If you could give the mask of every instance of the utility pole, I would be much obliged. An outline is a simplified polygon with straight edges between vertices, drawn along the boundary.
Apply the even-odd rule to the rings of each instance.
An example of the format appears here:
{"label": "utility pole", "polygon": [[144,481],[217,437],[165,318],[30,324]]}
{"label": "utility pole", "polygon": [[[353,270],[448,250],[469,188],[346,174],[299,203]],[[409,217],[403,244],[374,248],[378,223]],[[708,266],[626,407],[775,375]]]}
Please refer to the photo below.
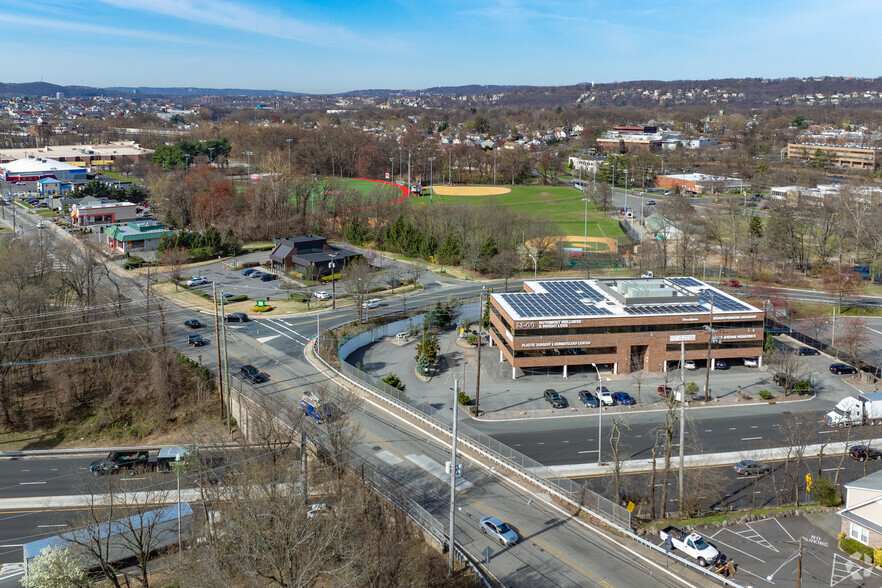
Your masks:
{"label": "utility pole", "polygon": [[[709,375],[711,367],[712,357],[711,358],[712,350],[712,346],[714,334],[713,323],[714,295],[712,292],[710,300],[710,320],[708,328],[709,332],[708,350],[707,357],[705,392],[705,402],[709,402]],[[685,395],[685,388],[684,390],[684,397]]]}
{"label": "utility pole", "polygon": [[449,527],[449,575],[452,577],[454,573],[454,558],[455,544],[454,537],[455,525],[456,471],[457,435],[458,409],[458,381],[454,375],[453,400],[452,448],[450,475],[450,489],[451,493],[450,498]]}
{"label": "utility pole", "polygon": [[483,309],[483,298],[485,287],[483,287],[479,297],[479,321],[478,340],[477,363],[476,385],[475,392],[475,416],[480,417],[479,400],[480,389],[481,369],[481,359],[482,337]]}
{"label": "utility pole", "polygon": [[220,406],[220,415],[222,419],[224,416],[224,404],[223,381],[223,376],[221,370],[221,352],[218,307],[218,300],[216,282],[212,282],[212,286],[214,302],[215,336],[217,352],[217,365],[218,387]]}
{"label": "utility pole", "polygon": [[678,474],[679,496],[679,504],[682,512],[684,501],[684,444],[685,420],[685,342],[681,340],[680,375],[681,382],[680,413],[679,448],[679,469]]}
{"label": "utility pole", "polygon": [[[223,378],[226,382],[226,393],[227,421],[228,431],[231,436],[232,432],[231,395],[228,368],[228,355],[226,335],[226,322],[225,317],[221,324],[221,334],[223,342]],[[224,313],[224,307],[223,290],[221,289],[220,311],[222,316]]]}
{"label": "utility pole", "polygon": [[408,158],[408,182],[407,187],[408,193],[410,193],[411,187],[411,152],[409,149]]}
{"label": "utility pole", "polygon": [[305,429],[301,429],[300,452],[300,488],[301,496],[305,504],[308,498],[307,471],[306,433]]}
{"label": "utility pole", "polygon": [[801,537],[799,543],[797,578],[796,588],[801,588],[802,564],[802,547],[803,541]]}

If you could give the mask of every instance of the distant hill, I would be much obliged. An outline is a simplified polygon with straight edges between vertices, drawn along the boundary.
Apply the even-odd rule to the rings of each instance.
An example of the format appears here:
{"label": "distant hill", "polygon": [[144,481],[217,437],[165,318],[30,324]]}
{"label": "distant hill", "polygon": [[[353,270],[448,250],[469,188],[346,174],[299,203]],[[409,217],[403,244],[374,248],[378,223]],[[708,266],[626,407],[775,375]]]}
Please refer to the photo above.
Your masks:
{"label": "distant hill", "polygon": [[493,94],[517,90],[525,88],[530,86],[516,85],[483,85],[471,84],[473,85],[455,86],[434,87],[423,89],[375,89],[357,90],[334,94],[332,96],[413,96],[421,94],[451,95],[462,94]]}
{"label": "distant hill", "polygon": [[295,92],[272,90],[239,89],[231,88],[218,89],[210,88],[176,87],[112,87],[107,89],[123,94],[131,94],[135,92],[142,94],[173,96],[203,96],[207,95],[230,96],[302,96],[307,94]]}
{"label": "distant hill", "polygon": [[7,97],[15,97],[19,96],[36,97],[47,96],[54,97],[57,92],[63,92],[66,97],[114,96],[120,93],[103,89],[85,86],[64,86],[40,81],[42,82],[18,83],[4,83],[0,82],[0,96]]}

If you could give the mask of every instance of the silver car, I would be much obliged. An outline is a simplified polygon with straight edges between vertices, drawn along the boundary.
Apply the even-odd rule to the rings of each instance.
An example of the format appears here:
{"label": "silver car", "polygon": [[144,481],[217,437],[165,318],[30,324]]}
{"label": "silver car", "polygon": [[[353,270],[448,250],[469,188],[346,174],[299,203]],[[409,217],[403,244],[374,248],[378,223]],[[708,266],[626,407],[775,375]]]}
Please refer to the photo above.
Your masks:
{"label": "silver car", "polygon": [[506,523],[497,517],[487,516],[480,519],[479,525],[483,533],[495,538],[502,546],[510,546],[516,544],[519,538],[517,532]]}

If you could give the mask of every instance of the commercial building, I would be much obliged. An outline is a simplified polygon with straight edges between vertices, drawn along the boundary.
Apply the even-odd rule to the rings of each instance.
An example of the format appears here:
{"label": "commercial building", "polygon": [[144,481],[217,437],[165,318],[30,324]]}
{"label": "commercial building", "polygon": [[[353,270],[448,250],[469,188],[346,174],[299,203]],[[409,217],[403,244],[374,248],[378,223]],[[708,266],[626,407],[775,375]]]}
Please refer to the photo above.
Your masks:
{"label": "commercial building", "polygon": [[685,358],[706,364],[710,347],[711,359],[733,360],[738,363],[745,358],[762,358],[764,337],[764,311],[691,277],[526,281],[522,293],[490,294],[490,333],[492,344],[499,347],[499,360],[510,363],[514,379],[520,370],[540,369],[560,371],[565,378],[575,368],[593,370],[592,364],[608,367],[615,374],[637,371],[666,371],[671,362],[679,362],[681,341],[685,346]]}
{"label": "commercial building", "polygon": [[129,202],[111,202],[96,204],[75,204],[71,206],[71,219],[73,224],[79,226],[93,226],[106,225],[129,222],[137,219],[137,205]]}
{"label": "commercial building", "polygon": [[151,220],[132,221],[124,225],[117,225],[106,228],[104,232],[107,246],[122,253],[150,251],[155,251],[160,240],[164,236],[173,236],[175,232],[159,222]]}
{"label": "commercial building", "polygon": [[330,245],[324,237],[313,235],[305,235],[294,237],[285,237],[277,240],[276,245],[270,254],[270,263],[271,267],[304,275],[311,272],[316,276],[323,276],[332,274],[330,264],[334,263],[334,273],[340,272],[345,266],[362,257],[359,253]]}
{"label": "commercial building", "polygon": [[6,163],[0,165],[0,179],[7,181],[38,181],[45,178],[52,178],[64,182],[85,182],[88,174],[86,169],[51,159],[31,157],[27,157]]}
{"label": "commercial building", "polygon": [[843,145],[823,143],[788,143],[787,152],[788,158],[801,159],[807,161],[815,158],[819,151],[828,158],[827,163],[833,167],[876,170],[880,163],[880,154],[882,147],[862,146],[854,144],[847,144]]}
{"label": "commercial building", "polygon": [[33,158],[49,158],[53,160],[81,167],[92,165],[108,165],[122,157],[135,161],[152,156],[153,150],[143,148],[133,141],[121,141],[100,144],[86,145],[64,145],[40,147],[5,149],[0,149],[0,164],[22,159]]}
{"label": "commercial building", "polygon": [[677,174],[656,176],[655,183],[658,187],[671,190],[678,189],[682,192],[701,193],[722,193],[732,190],[749,189],[750,185],[738,178],[726,177],[695,173]]}

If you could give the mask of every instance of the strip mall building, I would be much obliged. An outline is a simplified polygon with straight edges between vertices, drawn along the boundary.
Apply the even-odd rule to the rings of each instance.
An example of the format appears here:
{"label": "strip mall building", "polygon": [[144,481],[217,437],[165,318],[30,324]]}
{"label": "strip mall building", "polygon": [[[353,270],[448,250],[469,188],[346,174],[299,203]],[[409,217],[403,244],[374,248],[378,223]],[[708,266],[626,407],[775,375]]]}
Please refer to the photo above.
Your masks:
{"label": "strip mall building", "polygon": [[526,281],[522,293],[495,293],[490,296],[490,337],[500,351],[500,362],[507,361],[512,367],[512,378],[518,377],[518,370],[559,369],[564,377],[574,368],[606,367],[615,374],[641,370],[659,372],[678,366],[682,342],[685,346],[685,358],[706,366],[710,341],[713,336],[711,358],[738,364],[745,358],[762,358],[764,337],[764,312],[691,276],[669,278]]}

